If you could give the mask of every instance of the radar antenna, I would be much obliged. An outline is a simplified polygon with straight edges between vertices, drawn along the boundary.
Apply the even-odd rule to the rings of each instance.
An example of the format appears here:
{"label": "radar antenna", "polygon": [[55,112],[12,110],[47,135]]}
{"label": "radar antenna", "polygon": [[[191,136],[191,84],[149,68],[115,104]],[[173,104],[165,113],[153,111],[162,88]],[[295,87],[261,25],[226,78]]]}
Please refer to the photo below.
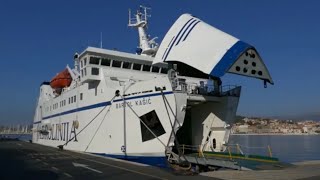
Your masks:
{"label": "radar antenna", "polygon": [[139,37],[139,46],[136,51],[137,54],[142,55],[151,56],[155,56],[156,53],[158,49],[158,45],[155,41],[156,38],[157,40],[157,37],[150,39],[150,36],[147,35],[147,30],[148,18],[152,16],[147,14],[149,13],[147,11],[151,9],[151,8],[143,6],[140,5],[140,7],[136,14],[132,15],[135,17],[131,17],[131,11],[129,8],[129,19],[128,26],[131,27],[135,27],[138,29]]}

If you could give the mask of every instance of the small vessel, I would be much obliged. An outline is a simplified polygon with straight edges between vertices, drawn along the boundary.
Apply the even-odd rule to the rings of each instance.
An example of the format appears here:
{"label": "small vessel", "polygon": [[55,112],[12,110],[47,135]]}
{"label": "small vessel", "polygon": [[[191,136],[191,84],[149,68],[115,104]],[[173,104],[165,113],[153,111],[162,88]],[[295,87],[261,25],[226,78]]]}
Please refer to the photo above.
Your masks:
{"label": "small vessel", "polygon": [[146,32],[148,21],[147,7],[141,7],[133,17],[129,11],[129,26],[138,29],[139,37],[139,44],[136,53],[130,53],[94,47],[88,47],[81,54],[76,53],[74,57],[74,68],[68,67],[49,82],[42,83],[34,117],[33,129],[33,142],[48,146],[118,158],[159,166],[166,166],[170,163],[176,163],[187,159],[182,151],[186,146],[198,149],[202,152],[225,152],[228,146],[228,142],[231,129],[230,124],[234,121],[241,92],[241,86],[224,85],[220,78],[227,73],[230,73],[259,79],[263,81],[265,85],[273,82],[268,70],[257,51],[253,46],[238,39],[220,30],[189,14],[184,14],[179,17],[166,34],[160,45],[155,42],[156,38],[151,39]]}

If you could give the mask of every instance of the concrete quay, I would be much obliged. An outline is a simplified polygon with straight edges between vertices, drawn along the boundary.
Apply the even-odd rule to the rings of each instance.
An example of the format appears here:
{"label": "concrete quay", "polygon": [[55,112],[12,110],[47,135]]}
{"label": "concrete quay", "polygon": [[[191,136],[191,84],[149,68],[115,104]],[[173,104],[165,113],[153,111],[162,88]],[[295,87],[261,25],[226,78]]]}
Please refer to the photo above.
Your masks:
{"label": "concrete quay", "polygon": [[136,163],[132,163],[125,161],[110,158],[106,158],[94,155],[90,155],[85,153],[80,153],[63,150],[58,150],[58,148],[49,147],[13,139],[11,140],[0,140],[0,180],[13,179],[44,179],[48,180],[55,179],[124,179],[210,179],[207,177],[197,175],[189,176],[185,175],[168,170]]}
{"label": "concrete quay", "polygon": [[320,180],[320,160],[316,161],[308,161],[304,162],[294,163],[293,166],[287,167],[283,169],[276,170],[272,170],[242,171],[226,170],[206,172],[200,174],[208,177],[212,177],[220,179],[231,180],[267,180],[299,180],[297,179],[304,180]]}

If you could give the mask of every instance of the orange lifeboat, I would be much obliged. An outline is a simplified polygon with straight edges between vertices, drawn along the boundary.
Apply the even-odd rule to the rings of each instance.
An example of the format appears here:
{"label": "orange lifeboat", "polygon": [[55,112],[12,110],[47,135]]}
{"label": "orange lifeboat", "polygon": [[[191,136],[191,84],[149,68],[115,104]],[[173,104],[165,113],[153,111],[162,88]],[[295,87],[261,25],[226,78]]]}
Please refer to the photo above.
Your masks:
{"label": "orange lifeboat", "polygon": [[66,68],[65,70],[64,70],[56,75],[50,82],[50,86],[54,89],[57,89],[67,87],[71,84],[72,78],[70,74]]}

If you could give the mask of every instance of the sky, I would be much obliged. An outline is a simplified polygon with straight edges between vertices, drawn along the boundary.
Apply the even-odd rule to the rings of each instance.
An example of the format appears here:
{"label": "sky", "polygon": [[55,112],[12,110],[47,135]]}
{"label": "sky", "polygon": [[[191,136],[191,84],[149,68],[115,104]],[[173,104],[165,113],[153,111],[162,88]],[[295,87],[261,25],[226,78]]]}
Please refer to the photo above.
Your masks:
{"label": "sky", "polygon": [[159,44],[176,19],[183,13],[189,13],[199,18],[209,24],[255,46],[268,68],[275,83],[265,88],[260,80],[233,75],[225,75],[223,84],[231,84],[242,85],[242,93],[237,114],[249,116],[278,117],[283,118],[320,119],[320,45],[320,22],[320,1],[314,0],[283,0],[279,1],[259,0],[204,0],[195,1],[187,0],[149,1],[119,0],[115,1],[97,0],[86,1],[80,0],[57,0],[53,1],[33,0],[2,0],[0,7],[0,54],[2,84],[0,90],[0,124],[26,124],[32,121],[41,82],[50,80],[57,73],[64,69],[67,64],[73,65],[73,56],[75,52],[81,52],[88,46],[98,47],[100,43],[100,33],[102,32],[103,48],[112,49],[134,53],[138,43],[138,37],[137,30],[127,26],[128,20],[128,8],[135,10],[141,5],[152,7],[148,33],[153,37],[157,36]]}

